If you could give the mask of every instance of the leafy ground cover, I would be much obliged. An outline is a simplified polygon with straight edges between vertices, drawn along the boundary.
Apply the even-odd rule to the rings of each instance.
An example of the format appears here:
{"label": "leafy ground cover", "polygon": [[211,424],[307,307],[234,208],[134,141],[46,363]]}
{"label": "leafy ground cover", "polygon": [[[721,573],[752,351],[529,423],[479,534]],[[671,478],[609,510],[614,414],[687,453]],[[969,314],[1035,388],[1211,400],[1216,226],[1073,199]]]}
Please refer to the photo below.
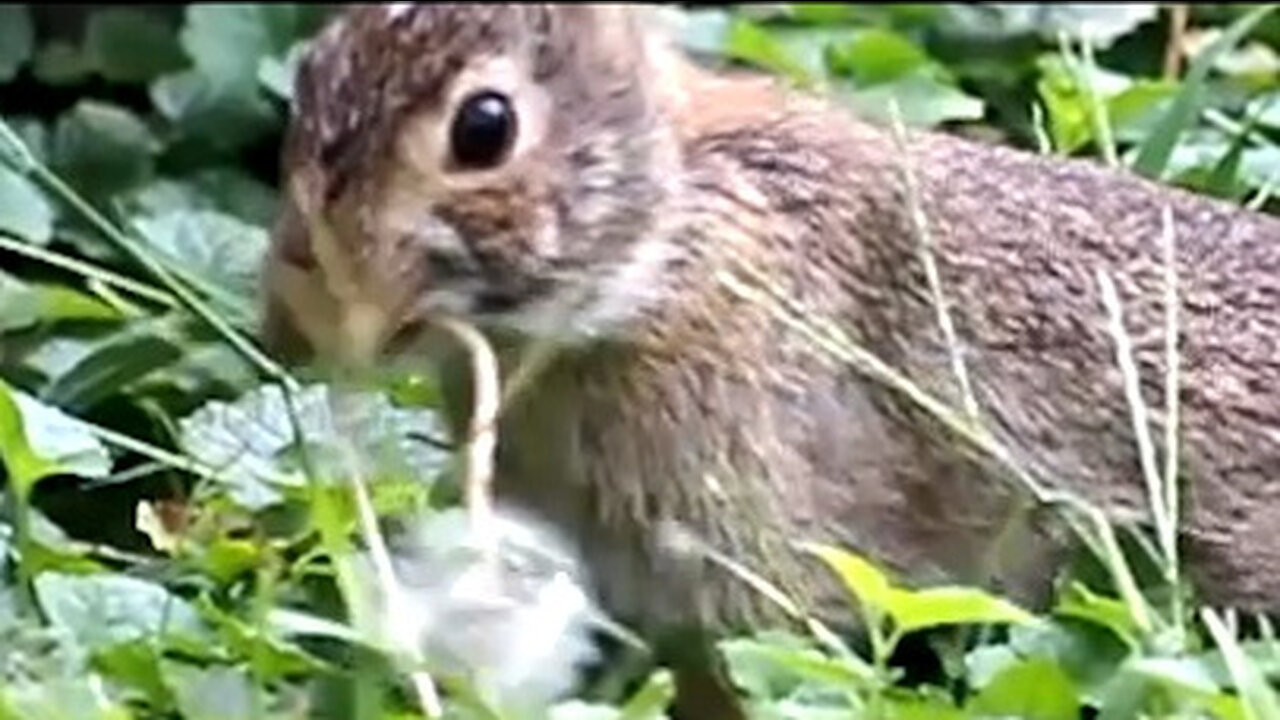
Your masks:
{"label": "leafy ground cover", "polygon": [[[191,5],[169,9],[107,6],[64,12],[12,3],[0,7],[0,446],[5,478],[0,537],[0,718],[408,718],[431,709],[435,681],[451,689],[442,709],[449,717],[518,717],[536,711],[495,701],[544,692],[515,661],[556,669],[583,649],[550,645],[528,632],[577,622],[564,604],[527,604],[496,637],[426,592],[407,615],[374,610],[368,590],[379,569],[370,513],[389,519],[430,516],[442,538],[457,502],[456,457],[426,440],[439,433],[436,389],[423,377],[398,377],[341,398],[316,380],[282,393],[282,371],[244,338],[254,331],[256,277],[276,198],[275,157],[297,54],[324,18],[320,7],[286,4]],[[909,124],[975,134],[1046,153],[1092,156],[1171,183],[1271,211],[1280,174],[1280,15],[1267,5],[955,5],[813,4],[674,9],[687,48],[710,62],[739,63],[787,76],[883,120],[890,106]],[[1272,681],[1280,670],[1280,648],[1267,621],[1201,607],[1177,590],[1177,557],[1159,531],[1149,538],[1155,580],[1149,582],[1121,548],[1131,537],[1083,515],[1098,552],[1102,572],[1066,583],[1052,610],[1038,616],[972,588],[907,588],[858,556],[833,548],[813,549],[846,583],[872,634],[868,647],[855,647],[806,624],[726,640],[721,648],[743,695],[760,718],[1280,718]],[[662,715],[672,688],[666,672],[609,668],[547,712],[557,718],[648,718]],[[443,618],[442,646],[480,648],[498,641],[509,661],[488,677],[416,673],[414,652],[387,639],[410,633],[406,618]],[[923,637],[924,652],[898,652]]]}

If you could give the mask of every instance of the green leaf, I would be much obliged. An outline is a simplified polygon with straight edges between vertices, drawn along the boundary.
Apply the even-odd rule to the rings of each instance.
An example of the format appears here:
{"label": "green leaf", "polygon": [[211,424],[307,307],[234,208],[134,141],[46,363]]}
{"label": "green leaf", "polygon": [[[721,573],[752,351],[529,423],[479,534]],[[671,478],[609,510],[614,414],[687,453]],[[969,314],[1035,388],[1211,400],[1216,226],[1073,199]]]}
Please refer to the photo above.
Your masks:
{"label": "green leaf", "polygon": [[900,632],[907,633],[940,626],[968,624],[1033,624],[1038,622],[1037,618],[1008,601],[995,597],[975,588],[957,587],[936,587],[915,591],[896,589],[891,591],[888,610]]}
{"label": "green leaf", "polygon": [[279,99],[287,101],[292,98],[294,81],[298,68],[308,46],[304,41],[294,44],[283,57],[269,57],[263,58],[259,65],[258,76],[260,82]]}
{"label": "green leaf", "polygon": [[251,323],[256,316],[259,281],[258,273],[269,242],[268,233],[262,228],[251,226],[233,217],[213,211],[174,210],[163,214],[135,219],[133,225],[138,234],[169,268],[195,285],[225,316]]}
{"label": "green leaf", "polygon": [[102,650],[95,654],[94,664],[98,669],[109,676],[114,684],[127,686],[135,691],[145,702],[159,709],[170,709],[173,704],[173,697],[162,676],[159,653],[156,646],[143,640],[118,644]]}
{"label": "green leaf", "polygon": [[27,283],[0,270],[0,333],[10,332],[31,327],[43,322],[55,322],[67,320],[82,321],[115,320],[120,316],[115,309],[90,296],[65,286]]}
{"label": "green leaf", "polygon": [[0,232],[11,234],[35,244],[44,245],[51,240],[55,215],[54,209],[42,192],[29,180],[10,168],[0,165]]}
{"label": "green leaf", "polygon": [[228,152],[239,149],[264,137],[276,129],[280,118],[274,107],[258,93],[256,85],[248,88],[240,85],[221,86],[200,72],[192,70],[163,76],[150,85],[151,100],[161,115],[173,123],[187,141],[196,144],[204,151]]}
{"label": "green leaf", "polygon": [[259,63],[263,58],[285,54],[295,37],[298,9],[287,6],[272,6],[268,4],[243,3],[239,4],[193,4],[186,7],[186,22],[180,34],[181,43],[199,71],[217,87],[251,88],[256,86]]}
{"label": "green leaf", "polygon": [[183,599],[171,594],[162,586],[129,576],[114,574],[74,575],[46,572],[36,577],[34,584],[40,605],[52,625],[70,632],[83,645],[94,650],[105,649],[118,644],[169,636],[194,640],[207,636],[207,630],[195,609]]}
{"label": "green leaf", "polygon": [[71,111],[59,118],[53,135],[52,168],[91,200],[101,202],[147,181],[154,173],[154,155],[158,152],[160,145],[147,126],[131,112],[121,107],[92,100],[81,100]]}
{"label": "green leaf", "polygon": [[161,75],[181,68],[186,62],[174,32],[153,14],[130,8],[106,8],[93,13],[88,22],[85,32],[85,55],[101,75],[109,81],[127,83],[147,82]]}
{"label": "green leaf", "polygon": [[808,83],[814,80],[811,69],[795,56],[787,46],[769,29],[761,25],[740,17],[734,19],[729,29],[723,53],[729,58],[750,64],[765,70],[783,75],[798,83]]}
{"label": "green leaf", "polygon": [[91,478],[102,478],[111,472],[111,459],[105,447],[80,424],[57,409],[46,405],[0,381],[0,454],[10,475],[23,491],[28,491],[37,482],[47,476],[66,473]]}
{"label": "green leaf", "polygon": [[891,102],[896,102],[904,124],[916,127],[934,127],[944,122],[980,120],[984,114],[984,103],[952,85],[938,80],[927,73],[916,71],[890,82],[842,93],[843,99],[863,117],[881,122],[892,120]]}
{"label": "green leaf", "polygon": [[34,27],[26,4],[0,4],[0,82],[8,82],[14,79],[19,71],[29,60],[34,48]]}
{"label": "green leaf", "polygon": [[858,86],[870,86],[893,81],[921,69],[932,65],[931,59],[920,47],[904,36],[887,29],[873,28],[855,34],[848,42],[833,46],[830,62],[833,72],[849,75]]}
{"label": "green leaf", "polygon": [[92,63],[79,48],[65,41],[52,41],[41,48],[36,55],[32,70],[36,78],[43,84],[54,86],[71,85],[85,81],[93,71]]}
{"label": "green leaf", "polygon": [[206,669],[183,663],[164,661],[162,665],[163,673],[176,700],[176,705],[184,720],[234,720],[254,718],[259,716],[255,711],[255,688],[246,669],[235,667],[213,667]]}
{"label": "green leaf", "polygon": [[659,670],[650,675],[644,685],[626,702],[618,717],[619,720],[658,720],[666,717],[666,711],[675,695],[674,676],[668,670]]}
{"label": "green leaf", "polygon": [[1096,48],[1105,48],[1157,16],[1159,7],[1157,3],[1128,3],[1124,5],[1105,5],[1093,3],[1064,3],[1044,4],[1022,3],[973,3],[949,6],[946,20],[938,24],[946,31],[976,38],[1000,39],[1022,36],[1036,36],[1046,42],[1056,42],[1061,32],[1073,37],[1088,37]]}
{"label": "green leaf", "polygon": [[[442,434],[440,422],[433,412],[395,408],[382,395],[364,393],[341,396],[349,417],[335,418],[330,406],[332,391],[324,386],[310,386],[295,395],[299,423],[314,465],[329,477],[342,477],[346,471],[349,449],[381,477],[388,479],[417,478],[425,483],[449,461],[450,454],[414,438],[425,436],[436,437]],[[276,385],[260,387],[233,403],[211,402],[180,422],[182,444],[190,454],[221,470],[219,478],[235,501],[248,508],[259,509],[280,501],[279,483],[300,487],[304,480],[294,454],[294,436],[284,395]]]}
{"label": "green leaf", "polygon": [[827,545],[811,544],[806,548],[826,563],[842,581],[851,594],[860,602],[871,609],[887,613],[895,599],[889,577],[872,563],[862,557],[847,550]]}
{"label": "green leaf", "polygon": [[1164,177],[1169,161],[1180,138],[1194,122],[1202,107],[1210,70],[1220,55],[1234,47],[1277,6],[1268,4],[1261,6],[1236,21],[1217,39],[1207,48],[1194,58],[1183,82],[1181,91],[1161,120],[1155,131],[1140,147],[1131,167],[1137,172],[1152,178]]}
{"label": "green leaf", "polygon": [[983,716],[996,717],[1014,717],[1026,720],[1077,720],[1080,716],[1079,692],[1071,678],[1057,665],[1044,659],[1031,659],[1011,665],[995,676],[978,694],[966,708]]}
{"label": "green leaf", "polygon": [[842,659],[829,657],[799,642],[775,639],[775,633],[766,633],[756,638],[738,638],[722,641],[718,647],[726,660],[730,674],[736,685],[753,697],[764,699],[775,698],[789,694],[800,684],[807,683],[835,692],[853,692],[869,688],[876,682],[875,671],[868,666],[855,664]]}
{"label": "green leaf", "polygon": [[1073,581],[1061,595],[1054,612],[1061,617],[1068,617],[1091,623],[1108,630],[1131,647],[1137,649],[1141,632],[1124,602],[1118,599],[1098,595],[1080,583]]}
{"label": "green leaf", "polygon": [[134,382],[182,357],[183,351],[173,338],[150,329],[151,326],[141,326],[110,337],[81,359],[64,374],[55,378],[42,395],[47,402],[79,412],[84,412],[113,395],[120,394]]}

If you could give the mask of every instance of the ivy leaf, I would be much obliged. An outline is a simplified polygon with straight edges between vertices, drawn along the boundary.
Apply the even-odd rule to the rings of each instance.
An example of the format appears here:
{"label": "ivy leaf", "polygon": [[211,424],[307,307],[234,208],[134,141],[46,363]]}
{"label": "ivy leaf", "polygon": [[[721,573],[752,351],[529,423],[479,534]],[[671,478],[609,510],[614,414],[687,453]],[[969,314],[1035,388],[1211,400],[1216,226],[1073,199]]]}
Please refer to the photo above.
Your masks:
{"label": "ivy leaf", "polygon": [[893,117],[889,109],[896,102],[904,125],[919,127],[933,127],[945,122],[981,120],[985,109],[982,101],[967,94],[955,86],[932,77],[928,72],[916,71],[894,81],[842,93],[845,100],[865,117],[887,123]]}
{"label": "ivy leaf", "polygon": [[182,717],[191,720],[236,720],[260,717],[255,706],[255,689],[246,670],[233,667],[211,667],[206,669],[183,663],[164,661],[162,665],[162,671],[174,696]]}
{"label": "ivy leaf", "polygon": [[234,316],[251,321],[255,316],[259,269],[269,241],[267,232],[261,228],[249,225],[231,216],[214,211],[177,210],[133,220],[138,233],[172,270],[184,276],[201,290],[221,310]]}
{"label": "ivy leaf", "polygon": [[19,71],[30,59],[34,49],[35,38],[34,28],[28,7],[24,4],[0,4],[0,82],[8,82],[14,79]]}
{"label": "ivy leaf", "polygon": [[[270,385],[256,389],[232,403],[211,402],[180,422],[182,444],[192,455],[221,470],[219,478],[235,501],[250,509],[261,509],[281,500],[279,483],[300,487],[304,479],[294,456],[293,426],[284,394],[278,386]],[[389,479],[417,478],[425,482],[447,462],[449,454],[414,437],[442,435],[441,423],[433,412],[395,408],[382,395],[369,393],[344,395],[341,400],[348,417],[336,418],[331,410],[332,391],[327,386],[311,386],[294,395],[298,420],[306,447],[316,466],[339,476],[347,466],[348,451],[353,451],[378,474]]]}
{"label": "ivy leaf", "polygon": [[7,167],[0,165],[0,232],[7,233],[39,245],[46,245],[52,236],[55,213],[54,208],[41,191],[26,177]]}
{"label": "ivy leaf", "polygon": [[51,624],[72,634],[83,646],[96,650],[163,635],[197,640],[208,633],[195,608],[184,600],[170,593],[160,585],[125,575],[109,574],[76,575],[46,572],[37,576],[34,583],[37,597]]}
{"label": "ivy leaf", "polygon": [[105,447],[80,424],[59,410],[44,404],[0,381],[0,454],[10,475],[23,491],[28,491],[39,480],[54,474],[72,474],[88,478],[104,478],[111,470],[111,459]]}

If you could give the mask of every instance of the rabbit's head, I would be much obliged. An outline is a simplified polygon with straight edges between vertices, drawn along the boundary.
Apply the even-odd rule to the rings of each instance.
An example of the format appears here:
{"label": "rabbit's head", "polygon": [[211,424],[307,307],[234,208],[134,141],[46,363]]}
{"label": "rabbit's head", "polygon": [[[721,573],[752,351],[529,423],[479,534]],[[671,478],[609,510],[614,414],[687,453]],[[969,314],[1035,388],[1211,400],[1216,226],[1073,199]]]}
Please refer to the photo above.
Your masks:
{"label": "rabbit's head", "polygon": [[[346,275],[347,292],[382,310],[387,319],[381,335],[392,336],[413,318],[442,313],[538,335],[552,334],[571,340],[610,334],[641,312],[659,294],[657,278],[675,254],[667,234],[670,199],[678,194],[679,156],[670,118],[675,67],[643,13],[625,6],[395,4],[360,6],[336,18],[306,52],[298,71],[284,165],[293,195],[276,230],[280,256],[297,266],[323,268],[333,291],[334,275]],[[331,230],[329,248],[316,242],[316,220]]]}

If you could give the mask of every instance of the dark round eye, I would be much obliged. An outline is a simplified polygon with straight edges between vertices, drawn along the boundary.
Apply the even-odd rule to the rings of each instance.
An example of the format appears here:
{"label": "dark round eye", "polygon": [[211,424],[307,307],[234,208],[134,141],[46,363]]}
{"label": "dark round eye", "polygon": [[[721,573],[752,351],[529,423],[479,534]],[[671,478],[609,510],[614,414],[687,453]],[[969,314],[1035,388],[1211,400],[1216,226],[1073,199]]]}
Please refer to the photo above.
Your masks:
{"label": "dark round eye", "polygon": [[468,169],[483,169],[493,167],[504,159],[516,136],[517,120],[510,99],[505,95],[494,91],[484,90],[468,96],[460,105],[453,120],[450,132],[451,151],[454,162],[460,167]]}

